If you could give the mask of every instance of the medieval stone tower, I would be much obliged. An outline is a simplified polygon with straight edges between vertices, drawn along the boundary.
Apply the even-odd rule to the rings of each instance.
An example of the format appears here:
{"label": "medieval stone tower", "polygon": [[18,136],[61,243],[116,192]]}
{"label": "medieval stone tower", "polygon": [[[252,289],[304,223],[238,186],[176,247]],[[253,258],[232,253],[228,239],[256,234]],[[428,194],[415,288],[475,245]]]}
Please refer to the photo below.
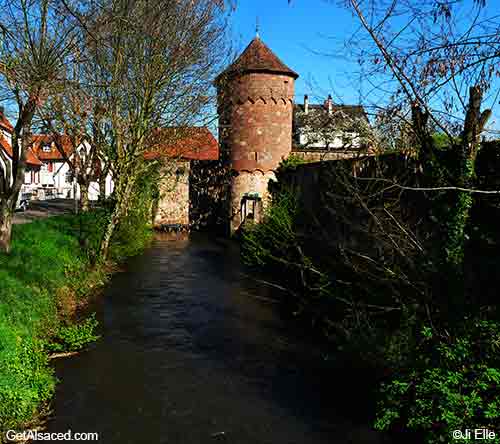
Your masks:
{"label": "medieval stone tower", "polygon": [[248,46],[234,63],[218,76],[215,83],[218,91],[219,137],[222,158],[228,162],[232,171],[229,202],[230,234],[238,230],[244,221],[249,219],[259,222],[268,201],[268,182],[275,177],[274,171],[282,160],[290,154],[292,141],[292,120],[294,89],[294,82],[299,75],[284,64],[257,36]]}

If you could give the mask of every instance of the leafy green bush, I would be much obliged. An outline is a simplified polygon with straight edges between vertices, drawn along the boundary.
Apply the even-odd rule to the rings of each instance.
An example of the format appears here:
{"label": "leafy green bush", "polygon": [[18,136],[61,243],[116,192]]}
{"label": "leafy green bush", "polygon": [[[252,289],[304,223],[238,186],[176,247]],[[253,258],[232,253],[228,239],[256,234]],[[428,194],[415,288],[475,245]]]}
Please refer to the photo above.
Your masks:
{"label": "leafy green bush", "polygon": [[41,221],[14,227],[13,246],[11,255],[0,255],[0,430],[15,427],[31,418],[40,404],[51,397],[54,389],[55,381],[52,370],[48,365],[42,339],[50,335],[57,327],[57,301],[55,297],[57,289],[67,285],[67,276],[71,275],[75,281],[84,281],[85,259],[82,255],[75,236],[69,235],[71,222],[68,217]]}
{"label": "leafy green bush", "polygon": [[295,255],[293,251],[296,247],[298,243],[295,231],[294,222],[297,212],[297,202],[294,196],[290,193],[281,193],[274,196],[272,204],[266,211],[262,223],[247,226],[243,233],[242,255],[246,264],[255,266],[272,265],[277,263],[286,264],[285,258],[290,254]]}
{"label": "leafy green bush", "polygon": [[112,244],[110,250],[110,257],[116,260],[120,261],[127,257],[133,256],[140,253],[152,239],[152,209],[154,199],[158,197],[159,165],[151,167],[150,171],[146,175],[142,176],[135,186],[134,192],[126,215],[120,222],[115,230],[112,240]]}
{"label": "leafy green bush", "polygon": [[[379,430],[393,430],[403,427],[423,434],[427,444],[459,442],[469,442],[465,440],[454,440],[451,433],[455,430],[475,429],[482,428],[496,431],[500,420],[500,323],[493,321],[466,320],[460,330],[454,335],[436,335],[430,327],[424,327],[413,368],[401,371],[389,382],[383,385],[381,390],[382,398],[375,427]],[[500,437],[497,432],[495,439],[483,441],[490,443],[500,443]]]}
{"label": "leafy green bush", "polygon": [[292,154],[289,156],[281,162],[278,168],[278,172],[283,172],[287,170],[295,170],[299,165],[306,164],[307,162],[303,157],[296,155]]}
{"label": "leafy green bush", "polygon": [[78,351],[83,349],[87,345],[99,339],[101,336],[93,334],[98,325],[98,322],[95,317],[95,313],[94,313],[81,323],[68,326],[61,326],[55,334],[53,339],[56,342],[51,342],[47,345],[49,350],[59,352],[63,351],[66,352]]}
{"label": "leafy green bush", "polygon": [[[103,283],[107,277],[103,266],[93,264],[110,210],[98,210],[76,216],[71,215],[54,217],[22,225],[14,225],[12,251],[10,255],[0,254],[0,434],[5,430],[20,427],[34,416],[41,404],[50,399],[54,391],[55,381],[52,369],[48,366],[47,339],[55,336],[55,344],[51,350],[76,350],[85,346],[89,341],[98,337],[93,333],[97,322],[92,317],[77,327],[60,327],[59,310],[66,302],[62,299],[70,295],[69,299],[87,294],[92,288]],[[114,257],[122,257],[126,254],[129,243],[135,242],[134,238],[122,230],[119,244],[113,243],[110,249],[116,248]],[[129,222],[128,233],[133,230],[133,222]]]}

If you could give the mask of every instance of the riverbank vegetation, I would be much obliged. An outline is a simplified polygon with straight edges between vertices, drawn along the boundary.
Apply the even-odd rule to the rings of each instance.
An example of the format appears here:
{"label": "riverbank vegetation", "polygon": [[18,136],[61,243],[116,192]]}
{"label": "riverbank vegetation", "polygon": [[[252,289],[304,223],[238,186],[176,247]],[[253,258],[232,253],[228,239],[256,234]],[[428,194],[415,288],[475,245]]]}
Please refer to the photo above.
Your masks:
{"label": "riverbank vegetation", "polygon": [[0,432],[15,428],[21,428],[34,418],[40,408],[47,405],[53,395],[56,381],[52,369],[49,365],[49,358],[53,353],[62,354],[77,352],[99,337],[95,332],[97,321],[92,315],[85,319],[86,307],[90,299],[106,281],[115,264],[142,251],[152,238],[151,224],[153,203],[158,193],[158,172],[161,164],[152,161],[148,171],[135,185],[127,214],[114,231],[107,261],[100,254],[100,246],[104,231],[112,214],[113,199],[103,202],[101,206],[90,211],[72,215],[59,216],[15,226],[11,254],[0,254]]}
{"label": "riverbank vegetation", "polygon": [[[162,168],[167,169],[183,154],[163,152],[177,137],[186,137],[181,129],[206,123],[214,114],[207,91],[227,57],[226,20],[227,10],[224,3],[217,0],[131,2],[114,0],[98,3],[75,1],[60,2],[49,0],[4,0],[0,14],[0,91],[8,109],[18,112],[11,138],[12,154],[10,158],[0,149],[0,429],[20,427],[33,416],[39,406],[49,400],[54,390],[55,379],[48,365],[48,352],[74,351],[95,338],[93,319],[83,321],[78,327],[72,326],[79,308],[85,305],[87,296],[105,281],[109,264],[139,252],[151,237],[150,225]],[[13,228],[12,217],[25,175],[27,154],[35,141],[37,132],[45,134],[58,150],[80,188],[80,215],[55,218]],[[101,199],[99,208],[92,210],[88,200],[89,182],[99,180],[101,190],[106,186],[107,173],[112,178],[112,194],[107,200]],[[147,160],[147,152],[160,152],[159,160]],[[160,131],[166,127],[179,129],[171,132]]]}
{"label": "riverbank vegetation", "polygon": [[[100,209],[78,215],[59,216],[15,226],[11,253],[0,256],[0,431],[21,427],[33,418],[39,408],[48,402],[53,394],[56,381],[52,369],[49,365],[49,355],[54,352],[71,352],[80,350],[98,337],[95,333],[97,325],[94,317],[79,320],[89,300],[107,280],[111,263],[96,260],[102,235],[102,230],[110,216],[109,209]],[[137,195],[142,204],[132,207],[128,218],[117,230],[111,244],[110,255],[112,261],[118,261],[143,249],[151,237],[150,218],[144,216],[151,204],[151,199],[144,199],[148,187],[144,187]]]}
{"label": "riverbank vegetation", "polygon": [[[495,223],[500,217],[498,162],[500,146],[496,141],[486,142],[491,117],[498,98],[500,25],[492,2],[393,1],[388,4],[378,0],[350,0],[344,4],[360,24],[355,36],[346,39],[346,45],[360,66],[360,80],[370,84],[370,95],[360,98],[373,109],[371,157],[299,167],[296,172],[281,172],[263,225],[248,228],[244,236],[243,252],[247,262],[287,277],[280,285],[287,288],[292,309],[329,340],[333,349],[370,364],[380,377],[377,381],[379,404],[372,417],[376,429],[396,434],[396,442],[470,442],[466,436],[456,439],[452,431],[479,428],[495,431],[500,423],[499,387],[500,383],[500,323],[497,295],[500,240]],[[500,443],[499,433],[483,442]]]}
{"label": "riverbank vegetation", "polygon": [[[448,262],[446,230],[450,229],[448,213],[454,211],[452,191],[428,194],[412,189],[424,178],[408,171],[417,171],[418,160],[395,154],[384,156],[319,164],[279,168],[278,181],[272,185],[273,197],[263,223],[247,227],[243,235],[243,256],[248,264],[285,278],[276,283],[286,289],[285,302],[298,319],[327,340],[333,354],[347,356],[353,367],[365,368],[378,386],[379,408],[371,414],[376,429],[390,431],[406,442],[450,442],[452,430],[481,427],[494,430],[500,419],[500,409],[498,404],[500,377],[500,327],[495,290],[499,283],[495,272],[499,259],[500,238],[491,221],[499,219],[500,205],[496,195],[478,195],[474,199],[464,232],[463,263],[459,270]],[[474,186],[483,190],[495,189],[499,180],[492,164],[500,151],[498,144],[490,143],[485,145],[476,165]],[[449,152],[440,156],[443,167],[452,168],[453,157]],[[300,177],[306,177],[307,187],[301,187]],[[406,190],[388,184],[397,184],[411,188]]]}

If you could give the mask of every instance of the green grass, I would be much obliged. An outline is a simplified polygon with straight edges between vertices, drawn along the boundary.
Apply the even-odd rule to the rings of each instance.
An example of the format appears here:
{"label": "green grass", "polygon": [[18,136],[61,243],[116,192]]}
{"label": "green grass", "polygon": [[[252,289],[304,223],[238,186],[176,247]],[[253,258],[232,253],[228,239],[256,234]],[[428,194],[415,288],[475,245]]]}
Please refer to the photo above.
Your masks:
{"label": "green grass", "polygon": [[[102,264],[91,268],[91,259],[96,251],[107,215],[99,211],[81,216],[60,216],[14,227],[11,255],[0,254],[0,432],[13,428],[20,428],[34,417],[39,407],[53,395],[55,384],[54,372],[48,364],[48,341],[59,333],[69,321],[62,316],[68,295],[73,304],[90,292],[96,285],[102,285],[106,277]],[[133,236],[127,241],[128,230],[120,229],[115,237],[115,250],[111,250],[112,258],[123,257],[126,253],[137,252],[150,237],[144,234]],[[137,233],[146,233],[140,226]]]}

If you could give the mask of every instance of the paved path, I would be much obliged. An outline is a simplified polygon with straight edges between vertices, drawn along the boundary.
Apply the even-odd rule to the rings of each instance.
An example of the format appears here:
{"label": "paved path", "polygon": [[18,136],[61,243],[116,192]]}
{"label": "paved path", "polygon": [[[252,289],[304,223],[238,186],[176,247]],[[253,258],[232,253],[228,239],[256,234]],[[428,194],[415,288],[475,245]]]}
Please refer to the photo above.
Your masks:
{"label": "paved path", "polygon": [[52,200],[38,201],[30,201],[29,208],[26,212],[17,211],[14,215],[14,224],[19,224],[28,223],[38,219],[63,214],[67,214],[72,212],[74,208],[74,201],[71,199],[50,199]]}

